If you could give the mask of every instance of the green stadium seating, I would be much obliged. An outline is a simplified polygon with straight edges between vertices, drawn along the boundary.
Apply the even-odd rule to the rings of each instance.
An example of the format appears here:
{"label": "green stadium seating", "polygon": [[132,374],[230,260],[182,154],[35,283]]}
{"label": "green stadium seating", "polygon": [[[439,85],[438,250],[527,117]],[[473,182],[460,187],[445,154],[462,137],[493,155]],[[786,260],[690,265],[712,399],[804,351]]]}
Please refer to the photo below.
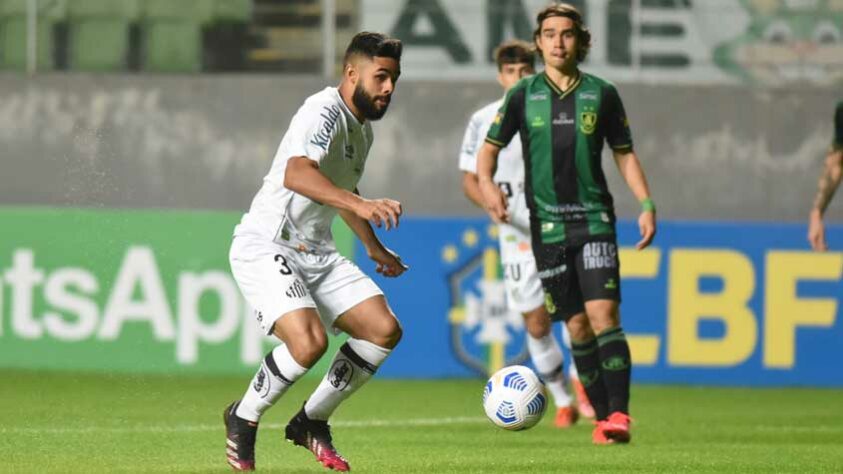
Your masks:
{"label": "green stadium seating", "polygon": [[212,0],[145,0],[144,5],[143,23],[144,53],[143,68],[148,71],[159,72],[199,72],[202,67],[202,26],[212,18]]}
{"label": "green stadium seating", "polygon": [[[0,68],[24,71],[27,66],[27,0],[0,0]],[[53,65],[52,51],[53,45],[53,26],[63,12],[57,8],[47,8],[40,12],[37,23],[37,69],[42,70],[52,69]]]}
{"label": "green stadium seating", "polygon": [[223,20],[243,22],[249,22],[251,19],[252,0],[214,0],[213,7],[213,16],[214,20]]}
{"label": "green stadium seating", "polygon": [[[203,64],[203,30],[212,25],[234,25],[247,23],[251,16],[251,0],[39,0],[41,11],[38,22],[38,69],[52,69],[57,61],[54,57],[56,23],[63,21],[60,33],[67,32],[66,57],[66,64],[71,70],[90,71],[125,71],[131,55],[134,62],[138,50],[133,47],[130,55],[130,35],[133,25],[141,26],[141,63],[145,70],[163,72],[199,72]],[[26,68],[27,0],[0,0],[0,68],[22,70]]]}
{"label": "green stadium seating", "polygon": [[203,29],[214,22],[248,22],[251,15],[251,0],[144,0],[143,7],[144,69],[153,72],[197,72],[203,69]]}
{"label": "green stadium seating", "polygon": [[67,13],[69,32],[69,61],[71,69],[89,71],[120,71],[126,69],[129,46],[129,35],[131,24],[137,19],[139,11],[139,0],[67,0]]}

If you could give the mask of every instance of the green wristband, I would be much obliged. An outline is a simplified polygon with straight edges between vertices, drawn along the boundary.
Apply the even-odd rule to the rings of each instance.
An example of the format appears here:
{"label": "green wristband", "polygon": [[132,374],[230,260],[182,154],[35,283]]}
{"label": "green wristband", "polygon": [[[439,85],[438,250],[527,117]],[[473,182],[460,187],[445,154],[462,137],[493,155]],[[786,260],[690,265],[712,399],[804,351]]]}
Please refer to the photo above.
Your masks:
{"label": "green wristband", "polygon": [[648,198],[643,199],[641,202],[642,212],[655,212],[656,208],[654,203],[652,199],[648,197]]}

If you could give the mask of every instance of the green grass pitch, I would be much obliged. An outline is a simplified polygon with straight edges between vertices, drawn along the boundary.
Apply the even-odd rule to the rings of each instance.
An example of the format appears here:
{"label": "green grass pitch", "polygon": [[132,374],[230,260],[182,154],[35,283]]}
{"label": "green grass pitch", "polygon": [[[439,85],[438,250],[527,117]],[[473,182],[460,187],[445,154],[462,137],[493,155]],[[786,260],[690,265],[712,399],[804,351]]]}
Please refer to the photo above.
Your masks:
{"label": "green grass pitch", "polygon": [[[374,379],[341,407],[332,421],[336,446],[350,461],[353,472],[391,473],[586,472],[843,472],[843,390],[782,389],[746,389],[634,385],[633,390],[633,442],[627,446],[592,446],[588,422],[569,430],[554,430],[550,410],[537,428],[516,433],[502,431],[484,419],[480,402],[483,380],[405,381]],[[0,472],[227,472],[221,414],[227,403],[239,396],[250,377],[136,376],[0,371],[0,440]],[[282,441],[282,428],[318,380],[308,379],[299,382],[264,418],[258,435],[257,470],[267,472],[324,472],[307,451]]]}

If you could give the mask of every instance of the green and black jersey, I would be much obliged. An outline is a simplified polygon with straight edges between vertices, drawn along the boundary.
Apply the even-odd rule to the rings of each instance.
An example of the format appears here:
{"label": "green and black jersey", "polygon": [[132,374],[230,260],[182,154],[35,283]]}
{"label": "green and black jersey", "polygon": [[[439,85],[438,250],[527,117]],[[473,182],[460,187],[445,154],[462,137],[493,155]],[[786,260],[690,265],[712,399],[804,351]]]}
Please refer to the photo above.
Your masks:
{"label": "green and black jersey", "polygon": [[836,107],[834,119],[834,137],[832,145],[832,149],[837,150],[843,150],[843,101],[839,101]]}
{"label": "green and black jersey", "polygon": [[516,133],[520,133],[525,163],[525,184],[533,237],[546,244],[559,242],[572,243],[581,242],[591,237],[615,233],[615,218],[612,197],[608,189],[601,162],[604,139],[612,149],[619,151],[631,150],[632,142],[630,128],[620,97],[613,85],[595,76],[581,72],[578,78],[568,90],[563,92],[543,73],[525,78],[510,90],[488,133],[486,141],[501,147],[506,146]]}

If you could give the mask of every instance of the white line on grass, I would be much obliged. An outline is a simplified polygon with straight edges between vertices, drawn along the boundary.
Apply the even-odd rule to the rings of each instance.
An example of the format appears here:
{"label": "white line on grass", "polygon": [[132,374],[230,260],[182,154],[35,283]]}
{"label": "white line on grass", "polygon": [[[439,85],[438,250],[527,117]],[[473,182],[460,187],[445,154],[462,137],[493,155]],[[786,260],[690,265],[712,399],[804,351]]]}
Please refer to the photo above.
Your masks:
{"label": "white line on grass", "polygon": [[[174,425],[160,425],[124,427],[109,427],[99,426],[59,428],[51,427],[6,427],[0,428],[0,434],[94,434],[99,433],[122,434],[145,433],[171,433],[213,431],[222,430],[222,423],[216,424]],[[480,417],[447,417],[443,418],[424,418],[400,420],[340,420],[330,423],[334,428],[366,428],[381,427],[394,428],[424,426],[437,426],[487,423],[487,419]],[[286,425],[275,423],[265,423],[260,426],[266,429],[280,429]]]}
{"label": "white line on grass", "polygon": [[805,424],[807,425],[758,425],[754,427],[756,431],[775,432],[802,433],[830,433],[843,432],[843,426],[815,425]]}

